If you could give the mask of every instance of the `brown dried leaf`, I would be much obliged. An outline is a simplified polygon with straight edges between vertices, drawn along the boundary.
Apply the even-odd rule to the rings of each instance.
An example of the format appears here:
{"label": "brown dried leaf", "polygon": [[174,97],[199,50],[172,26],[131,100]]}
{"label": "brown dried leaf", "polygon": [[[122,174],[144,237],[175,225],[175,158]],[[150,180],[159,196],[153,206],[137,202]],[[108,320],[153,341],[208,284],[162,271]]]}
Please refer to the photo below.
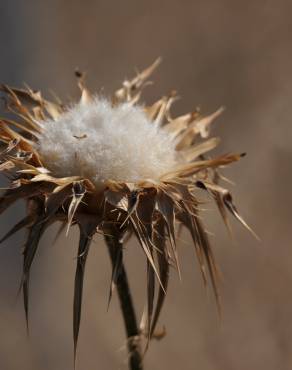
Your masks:
{"label": "brown dried leaf", "polygon": [[161,60],[159,57],[152,65],[144,70],[140,73],[133,79],[129,81],[129,80],[124,81],[123,86],[123,87],[115,92],[114,97],[114,102],[130,101],[134,99],[136,103],[140,96],[140,94],[139,90],[141,90],[145,84],[146,81],[158,66],[160,64]]}
{"label": "brown dried leaf", "polygon": [[25,217],[15,225],[0,239],[0,243],[2,243],[7,239],[20,230],[25,227],[27,227],[34,221],[34,217],[31,215],[29,215]]}
{"label": "brown dried leaf", "polygon": [[95,231],[98,222],[88,222],[87,224],[86,221],[79,225],[80,227],[80,235],[79,246],[78,250],[76,271],[75,276],[73,310],[73,329],[74,351],[74,361],[75,363],[76,356],[77,344],[79,332],[81,316],[82,301],[83,289],[83,283],[85,270],[85,266],[88,253],[92,237]]}
{"label": "brown dried leaf", "polygon": [[181,116],[177,117],[172,120],[166,125],[162,128],[171,134],[173,138],[177,137],[180,134],[196,119],[197,119],[199,114],[196,110],[195,112],[188,113]]}
{"label": "brown dried leaf", "polygon": [[86,192],[86,190],[82,182],[83,181],[77,181],[73,183],[72,192],[73,193],[71,202],[70,203],[68,211],[68,224],[66,234],[68,235],[69,230],[73,220],[74,215]]}
{"label": "brown dried leaf", "polygon": [[185,164],[181,164],[176,167],[171,171],[165,174],[161,177],[161,181],[169,181],[175,178],[185,178],[190,177],[203,170],[211,168],[217,168],[225,166],[233,162],[240,160],[245,154],[227,154],[221,156],[214,159],[197,161]]}
{"label": "brown dried leaf", "polygon": [[182,154],[188,162],[193,161],[199,157],[201,155],[212,150],[217,146],[221,139],[217,138],[212,138],[208,140],[196,145],[194,145],[191,147],[180,152],[182,153]]}
{"label": "brown dried leaf", "polygon": [[209,127],[212,122],[224,111],[224,107],[217,110],[217,111],[210,115],[194,121],[182,135],[179,139],[176,146],[176,150],[181,150],[186,148],[192,144],[195,137],[199,134],[200,134],[202,138],[207,138],[209,135]]}
{"label": "brown dried leaf", "polygon": [[28,238],[24,248],[23,257],[24,257],[23,262],[23,274],[22,281],[21,285],[23,290],[24,308],[26,317],[27,327],[28,329],[28,312],[29,290],[29,281],[30,269],[36,253],[39,243],[41,237],[47,227],[47,223],[37,221],[37,222],[32,225],[29,232]]}
{"label": "brown dried leaf", "polygon": [[158,262],[159,268],[159,273],[162,285],[163,285],[164,289],[160,286],[159,287],[156,306],[154,312],[150,330],[150,339],[154,336],[155,329],[160,315],[161,310],[163,306],[168,285],[169,275],[169,269],[170,265],[169,262],[169,258],[165,242],[164,221],[158,220],[154,227],[154,232],[153,236],[154,240],[154,244],[156,249],[156,254]]}
{"label": "brown dried leaf", "polygon": [[176,266],[180,279],[181,275],[178,256],[176,243],[175,230],[175,208],[173,200],[170,196],[163,191],[159,191],[156,198],[156,208],[159,212],[163,218],[168,232],[170,243],[175,261]]}

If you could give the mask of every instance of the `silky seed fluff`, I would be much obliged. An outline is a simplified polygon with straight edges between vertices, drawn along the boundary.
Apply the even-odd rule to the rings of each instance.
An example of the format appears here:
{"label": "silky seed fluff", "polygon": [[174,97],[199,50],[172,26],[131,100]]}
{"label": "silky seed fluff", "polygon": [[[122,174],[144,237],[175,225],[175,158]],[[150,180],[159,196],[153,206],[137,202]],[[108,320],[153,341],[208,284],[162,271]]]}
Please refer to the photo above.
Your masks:
{"label": "silky seed fluff", "polygon": [[135,182],[148,179],[156,180],[165,173],[169,171],[176,165],[177,161],[174,141],[168,133],[149,120],[141,107],[124,103],[114,107],[105,99],[96,97],[90,102],[77,104],[73,106],[56,120],[47,120],[42,122],[43,130],[39,137],[39,141],[36,145],[45,167],[49,169],[53,175],[58,177],[71,176],[81,176],[89,179],[96,184],[110,180],[125,182]]}

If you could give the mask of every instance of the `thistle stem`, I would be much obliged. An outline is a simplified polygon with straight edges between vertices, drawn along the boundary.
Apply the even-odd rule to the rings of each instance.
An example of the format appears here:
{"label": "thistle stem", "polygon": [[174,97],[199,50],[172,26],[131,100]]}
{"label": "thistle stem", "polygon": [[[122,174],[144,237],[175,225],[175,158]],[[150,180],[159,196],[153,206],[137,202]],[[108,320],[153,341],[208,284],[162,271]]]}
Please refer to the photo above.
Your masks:
{"label": "thistle stem", "polygon": [[[139,335],[140,335],[139,329],[137,323],[136,316],[133,303],[129,285],[127,276],[125,268],[123,262],[116,282],[116,286],[117,290],[124,321],[127,337],[127,344],[129,355],[129,370],[143,370]],[[119,239],[118,235],[106,235],[105,239],[109,252],[112,264],[114,269],[114,267],[117,259],[117,255],[123,246]]]}

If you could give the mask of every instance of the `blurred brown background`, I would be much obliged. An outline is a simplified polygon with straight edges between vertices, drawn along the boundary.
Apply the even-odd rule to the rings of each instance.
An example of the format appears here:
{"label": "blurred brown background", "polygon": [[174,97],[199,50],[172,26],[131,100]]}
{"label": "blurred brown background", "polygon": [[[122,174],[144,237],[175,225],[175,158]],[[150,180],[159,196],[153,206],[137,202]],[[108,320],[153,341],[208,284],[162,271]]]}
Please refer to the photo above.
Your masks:
{"label": "blurred brown background", "polygon": [[[292,53],[291,1],[237,1],[233,0],[165,1],[92,1],[53,0],[47,1],[11,0],[0,2],[0,81],[19,86],[24,82],[47,93],[52,89],[64,98],[78,95],[72,71],[76,66],[88,72],[88,81],[92,90],[110,92],[120,84],[124,77],[131,77],[137,68],[141,69],[161,55],[164,62],[154,77],[155,85],[147,89],[146,96],[149,102],[174,88],[178,90],[182,98],[174,108],[174,113],[183,113],[199,105],[206,114],[223,105],[228,109],[215,125],[214,133],[224,139],[219,151],[246,151],[249,155],[224,173],[237,183],[232,191],[241,213],[261,237],[263,242],[258,243],[239,225],[233,222],[236,241],[233,246],[216,211],[210,204],[205,214],[208,227],[214,234],[211,238],[224,278],[221,288],[223,304],[223,320],[219,323],[212,295],[203,288],[193,249],[186,234],[181,245],[182,283],[174,273],[160,323],[167,326],[167,336],[160,342],[153,342],[145,360],[145,370],[220,370],[287,370],[292,368],[292,285],[291,215],[292,91],[291,57]],[[16,295],[21,275],[21,250],[24,234],[13,237],[0,249],[0,370],[73,370],[72,317],[73,282],[76,250],[75,230],[67,239],[63,238],[54,246],[50,245],[54,234],[52,229],[44,238],[32,271],[30,333],[27,339],[22,302]],[[110,263],[102,240],[97,238],[88,262],[77,366],[79,370],[110,369],[127,369],[123,325],[116,296],[106,313],[110,273]],[[127,247],[127,264],[138,310],[142,308],[145,296],[144,257],[135,242]],[[19,204],[1,219],[1,234],[24,213],[23,205]]]}

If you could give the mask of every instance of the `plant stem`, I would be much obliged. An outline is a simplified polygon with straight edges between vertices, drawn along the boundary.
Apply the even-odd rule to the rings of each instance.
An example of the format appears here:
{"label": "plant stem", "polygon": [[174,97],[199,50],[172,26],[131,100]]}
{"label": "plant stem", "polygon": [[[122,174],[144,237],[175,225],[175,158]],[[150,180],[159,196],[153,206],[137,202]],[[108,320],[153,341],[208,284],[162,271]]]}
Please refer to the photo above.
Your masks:
{"label": "plant stem", "polygon": [[[140,334],[137,322],[131,294],[127,276],[125,268],[123,262],[122,262],[119,270],[119,274],[117,278],[116,285],[117,290],[124,321],[127,337],[127,343],[129,355],[129,370],[143,370],[142,362],[142,358],[140,346],[140,340],[139,336]],[[114,270],[118,256],[118,253],[122,253],[123,246],[119,239],[118,235],[114,234],[112,235],[106,235],[105,239],[109,252],[113,268]]]}

